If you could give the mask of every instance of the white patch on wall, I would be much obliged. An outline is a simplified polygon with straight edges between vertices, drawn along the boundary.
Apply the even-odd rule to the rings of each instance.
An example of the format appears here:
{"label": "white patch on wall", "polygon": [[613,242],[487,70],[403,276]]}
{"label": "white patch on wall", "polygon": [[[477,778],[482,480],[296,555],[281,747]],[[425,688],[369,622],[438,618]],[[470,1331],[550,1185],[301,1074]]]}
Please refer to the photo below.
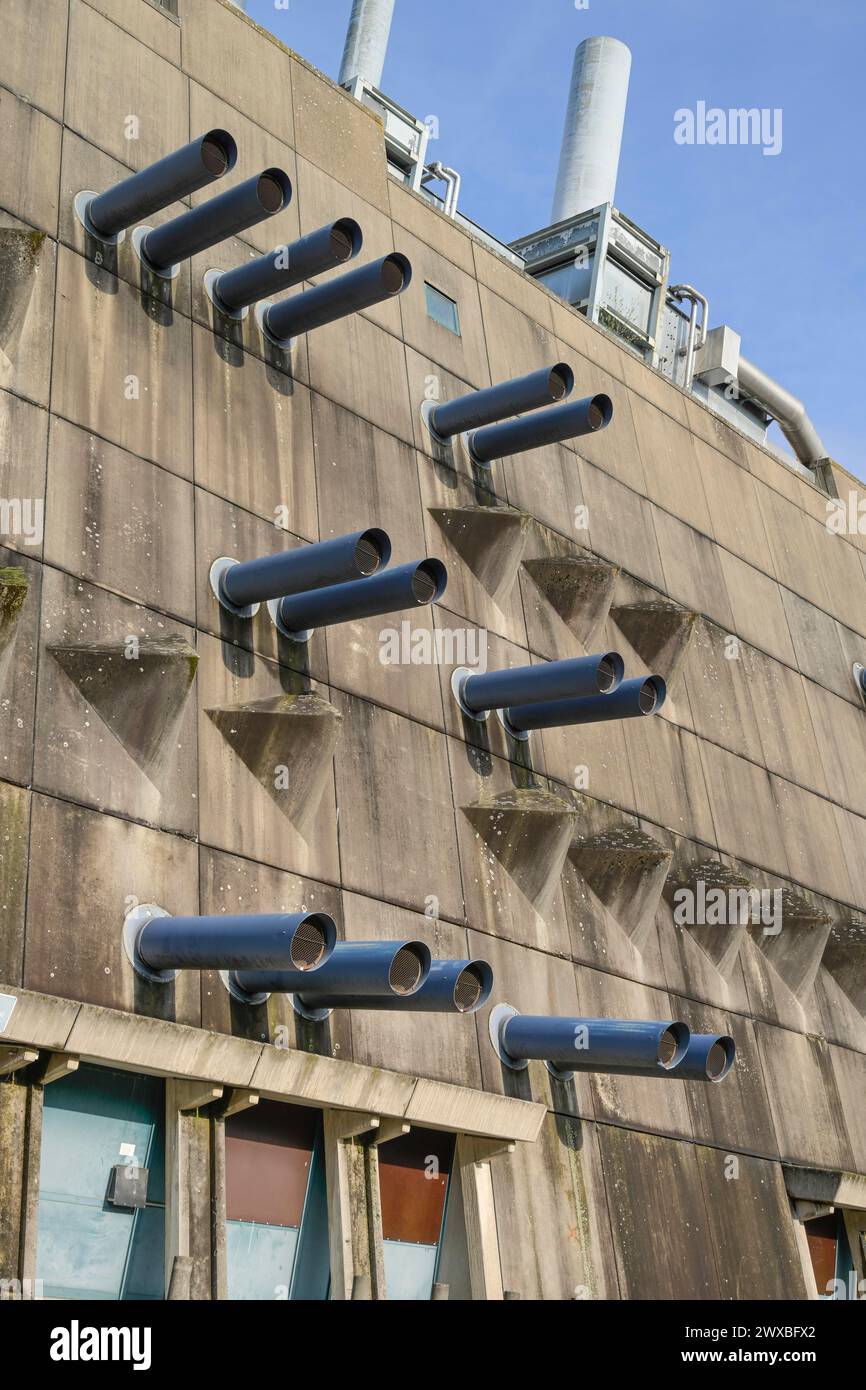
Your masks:
{"label": "white patch on wall", "polygon": [[0,1034],[4,1033],[8,1025],[17,1002],[17,997],[0,993]]}

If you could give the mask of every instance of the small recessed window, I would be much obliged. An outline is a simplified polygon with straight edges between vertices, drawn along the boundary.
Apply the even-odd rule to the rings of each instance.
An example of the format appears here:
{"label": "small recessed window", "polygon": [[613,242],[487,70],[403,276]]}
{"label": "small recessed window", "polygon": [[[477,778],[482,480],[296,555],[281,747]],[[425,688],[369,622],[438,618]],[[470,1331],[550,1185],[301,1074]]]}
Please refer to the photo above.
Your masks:
{"label": "small recessed window", "polygon": [[154,0],[157,6],[174,16],[178,16],[178,0]]}
{"label": "small recessed window", "polygon": [[425,283],[425,290],[427,313],[433,320],[457,336],[461,335],[458,308],[457,303],[429,283]]}

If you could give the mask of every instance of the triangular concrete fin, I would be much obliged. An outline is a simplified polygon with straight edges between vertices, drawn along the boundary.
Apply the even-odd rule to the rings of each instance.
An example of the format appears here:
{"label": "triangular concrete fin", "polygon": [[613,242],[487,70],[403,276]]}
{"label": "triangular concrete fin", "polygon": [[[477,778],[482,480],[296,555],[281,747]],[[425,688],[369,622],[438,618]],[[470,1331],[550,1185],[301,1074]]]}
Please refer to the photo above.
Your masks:
{"label": "triangular concrete fin", "polygon": [[666,881],[673,852],[637,827],[623,826],[607,832],[574,841],[569,850],[569,857],[592,894],[640,950],[653,927],[656,913]]}
{"label": "triangular concrete fin", "polygon": [[341,734],[342,714],[315,691],[298,694],[288,693],[253,701],[208,709],[206,713],[229,745],[302,835],[316,815],[331,768],[332,759]]}
{"label": "triangular concrete fin", "polygon": [[[786,888],[777,890],[780,898],[773,897],[767,905],[774,910],[766,914],[774,920],[749,926],[751,939],[762,951],[793,994],[801,998],[812,988],[830,935],[832,918],[823,905],[811,894]],[[775,921],[775,910],[777,905],[781,909]]]}
{"label": "triangular concrete fin", "polygon": [[430,507],[429,512],[451,544],[493,600],[501,606],[507,602],[514,584],[527,541],[530,518],[527,514],[505,506],[479,507],[467,506],[450,508]]}
{"label": "triangular concrete fin", "polygon": [[[746,901],[744,896],[755,888],[747,878],[719,860],[707,859],[669,877],[664,887],[664,895],[675,914],[675,923],[688,932],[725,978],[729,978],[737,960],[742,942],[748,929],[748,920],[739,920],[745,916]],[[692,921],[695,910],[709,921]],[[680,894],[685,889],[691,896],[690,900]]]}
{"label": "triangular concrete fin", "polygon": [[611,618],[647,666],[648,671],[662,676],[669,688],[673,685],[691,641],[699,614],[675,604],[664,601],[645,601],[612,606]]}
{"label": "triangular concrete fin", "polygon": [[10,363],[9,350],[26,316],[35,287],[39,261],[46,234],[28,229],[7,227],[0,229],[0,363]]}
{"label": "triangular concrete fin", "polygon": [[594,634],[604,623],[609,613],[619,571],[618,567],[591,556],[563,556],[559,557],[537,557],[524,561],[524,568],[541,593],[576,638],[585,646],[590,643]]}
{"label": "triangular concrete fin", "polygon": [[862,1016],[866,1019],[866,921],[862,917],[836,921],[832,924],[825,947],[821,963]]}
{"label": "triangular concrete fin", "polygon": [[554,897],[572,838],[576,811],[569,802],[540,788],[526,788],[500,793],[463,808],[463,812],[489,853],[494,856],[539,915],[544,916]]}
{"label": "triangular concrete fin", "polygon": [[53,657],[108,728],[149,777],[172,753],[172,732],[181,714],[197,669],[198,654],[182,636],[171,636],[164,639],[140,639],[135,642],[64,644],[49,647]]}
{"label": "triangular concrete fin", "polygon": [[0,568],[0,682],[2,682],[14,640],[19,617],[29,589],[29,580],[24,570],[15,566]]}

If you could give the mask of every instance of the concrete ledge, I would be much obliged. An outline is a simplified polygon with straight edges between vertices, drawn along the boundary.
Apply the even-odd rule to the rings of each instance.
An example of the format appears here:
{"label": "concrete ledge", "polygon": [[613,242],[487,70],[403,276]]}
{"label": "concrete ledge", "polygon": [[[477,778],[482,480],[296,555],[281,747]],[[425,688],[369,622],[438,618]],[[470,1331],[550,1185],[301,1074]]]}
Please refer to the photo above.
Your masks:
{"label": "concrete ledge", "polygon": [[183,1025],[75,1002],[0,984],[0,994],[14,995],[18,1001],[0,1041],[5,1045],[69,1052],[92,1063],[251,1090],[269,1098],[331,1109],[362,1111],[370,1115],[393,1117],[412,1123],[493,1139],[535,1141],[546,1113],[542,1105],[323,1056],[246,1040]]}
{"label": "concrete ledge", "polygon": [[782,1168],[787,1192],[791,1198],[811,1201],[817,1204],[847,1207],[866,1211],[866,1176],[839,1170],[826,1170],[783,1164]]}

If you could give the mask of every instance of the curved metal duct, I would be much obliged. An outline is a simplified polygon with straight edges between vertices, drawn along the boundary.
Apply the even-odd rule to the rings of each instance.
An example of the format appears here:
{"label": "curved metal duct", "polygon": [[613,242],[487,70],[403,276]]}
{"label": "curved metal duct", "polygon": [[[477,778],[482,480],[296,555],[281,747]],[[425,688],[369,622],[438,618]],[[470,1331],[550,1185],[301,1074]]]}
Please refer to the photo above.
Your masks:
{"label": "curved metal duct", "polygon": [[737,382],[742,393],[753,399],[775,418],[798,459],[811,469],[828,457],[827,451],[807,412],[803,402],[746,358],[740,355],[737,373]]}

